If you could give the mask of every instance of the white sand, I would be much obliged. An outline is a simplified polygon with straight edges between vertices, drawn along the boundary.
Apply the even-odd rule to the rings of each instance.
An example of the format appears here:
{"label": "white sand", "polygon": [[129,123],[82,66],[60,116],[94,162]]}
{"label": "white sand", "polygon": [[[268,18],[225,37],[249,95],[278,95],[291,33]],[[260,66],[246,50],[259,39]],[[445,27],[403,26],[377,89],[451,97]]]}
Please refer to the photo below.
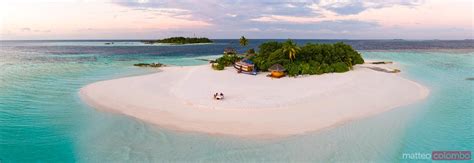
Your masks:
{"label": "white sand", "polygon": [[[364,67],[371,66],[386,67],[395,65],[358,65],[351,72],[308,76],[297,78],[289,78],[273,79],[266,77],[264,72],[256,76],[241,74],[237,74],[233,68],[229,67],[222,71],[213,71],[209,65],[185,67],[164,67],[162,72],[148,75],[97,82],[82,88],[80,92],[81,98],[94,107],[102,110],[118,112],[171,129],[183,131],[189,131],[250,137],[276,137],[294,135],[326,128],[386,111],[396,107],[409,104],[426,97],[430,90],[412,81],[403,78],[398,74],[379,72]],[[215,101],[212,96],[216,92],[222,92],[226,95],[223,101]]]}

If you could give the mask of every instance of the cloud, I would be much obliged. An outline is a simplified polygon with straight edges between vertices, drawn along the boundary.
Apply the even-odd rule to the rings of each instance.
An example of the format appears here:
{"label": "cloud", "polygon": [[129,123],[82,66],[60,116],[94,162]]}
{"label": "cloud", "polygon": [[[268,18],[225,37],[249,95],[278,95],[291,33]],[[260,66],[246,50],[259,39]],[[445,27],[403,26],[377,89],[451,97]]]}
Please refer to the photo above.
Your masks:
{"label": "cloud", "polygon": [[25,32],[26,31],[31,31],[31,28],[25,27],[26,28],[21,28],[20,30]]}
{"label": "cloud", "polygon": [[34,29],[27,27],[23,27],[25,28],[20,28],[19,31],[24,32],[28,32],[43,33],[48,33],[52,31],[48,29],[46,30]]}
{"label": "cloud", "polygon": [[276,22],[270,23],[257,23],[257,26],[260,26],[262,30],[270,31],[272,30],[289,32],[296,31],[303,33],[310,33],[318,31],[332,31],[332,33],[338,33],[344,31],[352,31],[350,32],[366,29],[364,30],[369,30],[375,28],[379,26],[376,22],[361,21],[355,20],[336,20],[332,21],[323,21],[316,23],[303,24],[295,23]]}
{"label": "cloud", "polygon": [[[387,37],[406,38],[411,37],[448,39],[472,37],[472,0],[457,0],[451,1],[431,0],[287,0],[167,0],[108,0],[98,1],[59,2],[52,5],[34,5],[43,3],[12,3],[10,7],[3,8],[2,12],[5,16],[4,29],[0,33],[3,37],[7,32],[9,38],[32,37],[48,36],[48,38],[150,38],[174,36],[178,35],[189,36],[197,35],[215,38],[234,38],[243,35],[253,38],[307,38],[325,36],[329,38],[383,38]],[[42,13],[39,18],[37,13]]]}
{"label": "cloud", "polygon": [[216,32],[221,32],[228,35],[234,32],[243,34],[263,32],[272,33],[270,32],[279,33],[285,35],[291,35],[291,33],[301,33],[302,36],[309,33],[338,34],[344,34],[358,30],[375,28],[379,26],[378,22],[371,20],[361,20],[345,17],[345,15],[357,14],[366,10],[370,9],[387,7],[395,5],[405,5],[407,6],[419,4],[417,0],[391,0],[380,2],[373,0],[363,1],[357,0],[353,1],[343,0],[267,0],[257,1],[243,0],[239,1],[229,0],[217,1],[219,0],[203,0],[199,1],[191,0],[153,0],[125,1],[119,0],[113,2],[119,5],[128,7],[133,9],[147,11],[160,15],[170,16],[174,18],[207,22]]}
{"label": "cloud", "polygon": [[[310,35],[326,36],[324,37],[333,38],[337,36],[350,38],[353,37],[370,37],[368,31],[372,31],[375,35],[383,35],[385,29],[390,28],[385,25],[380,23],[386,19],[380,19],[375,11],[393,11],[384,9],[416,8],[424,4],[425,0],[386,0],[382,1],[376,0],[263,0],[259,1],[243,0],[202,0],[198,1],[192,0],[150,0],[128,1],[119,0],[113,2],[119,5],[135,9],[153,12],[159,15],[164,15],[180,19],[192,20],[205,22],[211,25],[203,29],[196,30],[199,32],[229,37],[233,37],[234,33],[239,33],[235,35],[250,34],[255,37],[261,37],[265,38],[274,37],[289,37],[293,35],[296,37],[304,38],[313,37]],[[184,33],[190,33],[190,31],[180,31]],[[369,18],[360,15],[370,16]]]}
{"label": "cloud", "polygon": [[160,14],[171,16],[188,15],[193,15],[190,19],[207,21],[211,23],[222,23],[229,19],[234,18],[244,21],[268,15],[289,16],[309,17],[314,16],[323,16],[320,10],[328,10],[340,15],[357,14],[369,9],[389,7],[394,5],[411,6],[415,6],[421,4],[422,0],[389,0],[385,1],[371,0],[298,0],[294,1],[284,0],[264,0],[260,1],[242,0],[241,1],[227,0],[220,1],[216,0],[203,0],[199,1],[191,0],[144,0],[130,1],[116,0],[112,2],[120,5],[137,9],[154,11]]}
{"label": "cloud", "polygon": [[[206,21],[210,23],[217,24],[227,22],[234,20],[244,21],[264,15],[280,15],[303,16],[310,16],[315,14],[312,10],[309,5],[313,3],[312,1],[299,1],[295,2],[279,1],[238,1],[226,0],[222,1],[206,0],[197,1],[189,0],[182,0],[178,1],[170,0],[150,0],[146,2],[130,1],[116,1],[117,4],[137,9],[150,10],[162,10],[159,14],[173,15],[177,16],[182,14],[193,15],[190,19],[197,20]],[[168,10],[173,8],[173,10],[166,12],[163,10]]]}
{"label": "cloud", "polygon": [[47,33],[51,32],[51,30],[33,30],[33,32]]}
{"label": "cloud", "polygon": [[422,4],[422,0],[387,0],[383,1],[375,0],[368,0],[362,1],[358,0],[354,1],[346,0],[321,0],[318,4],[320,7],[337,13],[342,15],[346,15],[357,14],[364,11],[368,9],[373,9],[389,7],[396,5],[407,6],[412,7],[410,6],[414,6]]}

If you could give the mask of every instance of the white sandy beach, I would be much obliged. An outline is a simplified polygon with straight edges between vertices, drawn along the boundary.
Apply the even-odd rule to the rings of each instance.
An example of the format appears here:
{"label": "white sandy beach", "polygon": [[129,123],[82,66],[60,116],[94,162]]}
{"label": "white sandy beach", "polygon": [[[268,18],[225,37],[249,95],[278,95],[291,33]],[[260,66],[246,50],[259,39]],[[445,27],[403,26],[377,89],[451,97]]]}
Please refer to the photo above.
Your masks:
{"label": "white sandy beach", "polygon": [[[372,70],[364,67],[392,67],[397,65],[371,65],[366,64],[355,66],[354,70],[346,73],[338,73],[291,78],[273,79],[266,77],[264,72],[256,76],[236,73],[234,69],[230,67],[223,71],[212,70],[209,65],[181,67],[163,67],[161,72],[148,75],[124,78],[98,82],[88,85],[80,90],[81,98],[97,109],[122,113],[163,127],[175,130],[250,137],[281,137],[319,130],[376,114],[423,99],[429,94],[429,90],[419,84],[401,77],[399,73],[387,73]],[[214,100],[212,95],[216,92],[222,92],[226,95],[223,101]]]}

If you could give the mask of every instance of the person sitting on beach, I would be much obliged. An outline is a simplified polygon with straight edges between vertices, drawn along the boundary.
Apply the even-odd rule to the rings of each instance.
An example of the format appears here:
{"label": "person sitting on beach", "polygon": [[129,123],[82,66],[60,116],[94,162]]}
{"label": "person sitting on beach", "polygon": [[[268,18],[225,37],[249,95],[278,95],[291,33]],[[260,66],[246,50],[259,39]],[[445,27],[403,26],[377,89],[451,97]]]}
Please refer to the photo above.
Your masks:
{"label": "person sitting on beach", "polygon": [[214,96],[215,99],[218,100],[222,100],[224,97],[223,93],[216,93]]}

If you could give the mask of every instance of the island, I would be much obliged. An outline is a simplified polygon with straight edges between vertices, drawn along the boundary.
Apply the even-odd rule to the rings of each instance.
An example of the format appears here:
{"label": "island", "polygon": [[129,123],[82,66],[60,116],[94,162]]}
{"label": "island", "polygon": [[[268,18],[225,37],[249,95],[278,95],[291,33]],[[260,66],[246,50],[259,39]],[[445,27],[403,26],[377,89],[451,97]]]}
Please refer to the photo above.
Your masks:
{"label": "island", "polygon": [[208,38],[203,37],[197,38],[199,37],[169,37],[171,38],[167,38],[158,40],[143,40],[142,42],[146,44],[167,43],[165,44],[191,44],[208,43],[212,43],[213,41]]}
{"label": "island", "polygon": [[156,68],[160,67],[165,66],[164,64],[160,63],[136,63],[138,64],[134,64],[134,66],[141,67],[151,67]]}
{"label": "island", "polygon": [[[160,72],[153,74],[102,81],[90,84],[80,89],[80,97],[88,104],[100,110],[123,114],[172,130],[204,133],[214,135],[224,135],[253,138],[276,138],[315,132],[381,113],[402,106],[414,103],[427,97],[430,92],[427,88],[396,73],[386,73],[400,68],[397,63],[377,64],[386,61],[364,61],[360,54],[349,46],[342,43],[330,44],[307,44],[301,47],[290,41],[282,42],[269,42],[261,44],[256,54],[225,54],[210,65],[188,66],[175,66],[163,67]],[[256,73],[245,74],[246,68],[240,64],[254,65]],[[218,92],[225,94],[223,100],[216,100],[212,95]],[[280,70],[286,76],[275,78],[272,74]],[[217,64],[225,67],[217,71],[213,69]]]}
{"label": "island", "polygon": [[359,64],[363,64],[364,60],[360,54],[349,45],[341,42],[333,44],[315,44],[309,43],[303,46],[299,46],[291,40],[283,42],[272,41],[263,43],[259,46],[259,51],[258,55],[251,53],[254,49],[249,49],[247,53],[239,56],[234,53],[224,53],[224,55],[216,60],[213,68],[217,70],[221,70],[233,64],[239,60],[248,60],[247,63],[252,65],[262,71],[266,71],[273,66],[280,65],[284,68],[289,76],[306,75],[304,74],[313,75],[319,75],[325,73],[332,73],[336,72],[339,73],[346,72],[353,68],[353,65]]}

